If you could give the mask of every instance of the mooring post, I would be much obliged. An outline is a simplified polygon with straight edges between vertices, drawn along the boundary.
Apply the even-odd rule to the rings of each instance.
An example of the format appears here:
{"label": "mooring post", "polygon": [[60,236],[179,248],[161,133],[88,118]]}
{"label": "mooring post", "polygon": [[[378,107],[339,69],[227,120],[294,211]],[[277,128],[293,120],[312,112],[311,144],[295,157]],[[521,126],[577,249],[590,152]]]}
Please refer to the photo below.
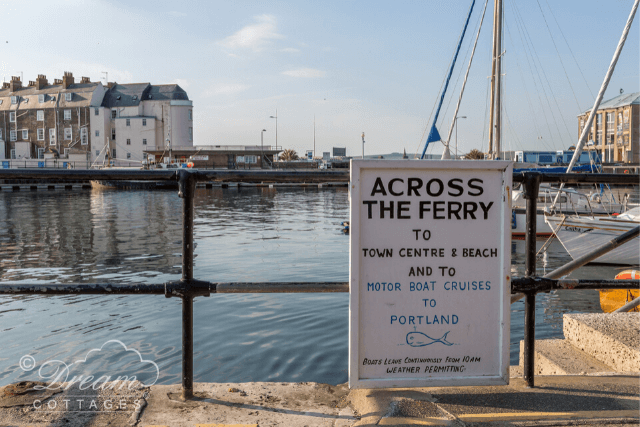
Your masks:
{"label": "mooring post", "polygon": [[193,398],[193,294],[190,288],[190,284],[193,279],[193,252],[194,196],[196,185],[195,173],[184,170],[180,170],[177,175],[179,183],[179,195],[183,200],[183,243],[182,266],[182,281],[185,287],[184,292],[181,297],[182,299],[182,399],[187,400]]}
{"label": "mooring post", "polygon": [[[537,202],[540,180],[541,178],[539,173],[525,173],[524,188],[524,193],[523,195],[526,200],[526,225],[525,248],[525,277],[529,278],[535,276],[536,270],[536,264]],[[536,291],[530,291],[526,293],[525,304],[524,343],[524,377],[527,387],[534,388],[535,346],[535,305]]]}

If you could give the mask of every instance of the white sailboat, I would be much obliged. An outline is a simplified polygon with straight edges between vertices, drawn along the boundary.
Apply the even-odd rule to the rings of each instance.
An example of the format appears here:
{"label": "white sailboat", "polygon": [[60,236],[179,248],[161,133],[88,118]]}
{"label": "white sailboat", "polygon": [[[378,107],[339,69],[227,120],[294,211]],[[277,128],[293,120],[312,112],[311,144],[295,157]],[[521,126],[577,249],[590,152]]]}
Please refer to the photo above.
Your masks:
{"label": "white sailboat", "polygon": [[[609,217],[590,217],[557,215],[547,216],[545,221],[553,228],[558,239],[573,259],[575,259],[588,253],[594,249],[607,243],[612,239],[640,225],[640,208],[634,208],[620,215]],[[609,264],[640,265],[640,236],[631,241],[598,258],[595,262]]]}

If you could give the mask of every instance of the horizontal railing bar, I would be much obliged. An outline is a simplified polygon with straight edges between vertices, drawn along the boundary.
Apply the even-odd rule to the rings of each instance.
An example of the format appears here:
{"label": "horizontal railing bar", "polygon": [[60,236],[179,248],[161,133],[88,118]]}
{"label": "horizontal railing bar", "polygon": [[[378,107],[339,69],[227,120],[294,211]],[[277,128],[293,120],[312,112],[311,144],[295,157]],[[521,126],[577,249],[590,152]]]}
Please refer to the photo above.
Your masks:
{"label": "horizontal railing bar", "polygon": [[523,182],[526,174],[538,174],[541,178],[540,182],[549,183],[563,183],[567,184],[588,183],[628,184],[638,184],[638,174],[608,174],[586,173],[557,173],[535,172],[519,172],[513,174],[513,182]]}
{"label": "horizontal railing bar", "polygon": [[[222,282],[218,283],[198,281],[195,280],[189,284],[178,281],[159,284],[24,284],[0,284],[0,295],[25,294],[59,295],[68,294],[126,294],[179,295],[185,290],[190,290],[196,293],[203,291],[207,293],[304,293],[349,292],[349,282]],[[536,291],[540,292],[559,289],[640,289],[640,280],[588,280],[566,279],[555,279],[537,278],[513,278],[511,282],[511,293]]]}
{"label": "horizontal railing bar", "polygon": [[561,279],[557,280],[537,277],[535,278],[513,278],[511,285],[511,293],[544,292],[552,290],[587,289],[601,289],[605,290],[620,289],[640,289],[640,280],[596,280]]}
{"label": "horizontal railing bar", "polygon": [[137,294],[160,295],[165,295],[166,289],[166,284],[47,284],[8,284],[0,283],[0,294],[8,295],[13,294],[30,294],[53,295],[86,294],[86,295],[107,294],[128,294],[133,295]]}
{"label": "horizontal railing bar", "polygon": [[295,283],[283,282],[277,283],[273,282],[266,282],[262,283],[215,283],[215,293],[305,293],[341,292],[349,292],[349,282],[317,282]]}
{"label": "horizontal railing bar", "polygon": [[[231,182],[235,181],[252,182],[282,182],[303,181],[324,182],[349,181],[350,173],[349,169],[341,170],[310,171],[300,170],[204,170],[200,171],[183,169],[173,170],[138,170],[116,169],[82,170],[78,169],[70,170],[64,170],[35,168],[33,169],[0,169],[0,179],[70,179],[79,181],[102,180],[159,180],[166,181],[177,180],[178,173],[187,172],[195,174],[195,178],[197,182],[212,181]],[[525,174],[535,173],[541,175],[541,182],[582,183],[638,184],[638,174],[585,174],[569,173],[520,172],[513,174],[513,182],[523,182]]]}

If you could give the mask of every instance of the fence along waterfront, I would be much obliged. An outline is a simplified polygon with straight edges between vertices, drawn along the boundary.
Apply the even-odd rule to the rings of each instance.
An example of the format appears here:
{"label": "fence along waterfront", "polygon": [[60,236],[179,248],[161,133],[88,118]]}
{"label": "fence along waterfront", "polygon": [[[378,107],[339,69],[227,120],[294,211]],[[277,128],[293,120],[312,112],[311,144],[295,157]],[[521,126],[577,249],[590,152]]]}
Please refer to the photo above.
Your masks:
{"label": "fence along waterfront", "polygon": [[[195,297],[206,296],[217,293],[294,293],[349,292],[349,284],[345,282],[253,282],[249,283],[233,282],[220,283],[195,279],[193,273],[194,194],[197,182],[223,181],[228,182],[276,183],[297,182],[317,183],[328,182],[345,182],[349,180],[349,171],[312,171],[228,170],[204,171],[172,170],[151,171],[135,170],[52,170],[0,169],[0,179],[74,180],[79,181],[104,180],[136,180],[177,181],[179,185],[179,196],[183,201],[182,278],[177,281],[153,284],[45,284],[39,283],[3,284],[0,288],[0,295],[33,294],[51,295],[72,294],[138,294],[161,295],[182,298],[182,398],[186,400],[193,398],[193,301]],[[534,354],[535,293],[558,289],[617,289],[640,288],[638,280],[619,281],[559,280],[535,277],[536,200],[540,182],[569,183],[596,183],[637,184],[637,177],[633,175],[592,174],[569,174],[526,172],[513,175],[513,182],[523,182],[527,204],[526,269],[525,278],[511,278],[511,294],[523,292],[526,296],[525,305],[525,357],[524,364],[525,380],[530,387],[534,387]]]}

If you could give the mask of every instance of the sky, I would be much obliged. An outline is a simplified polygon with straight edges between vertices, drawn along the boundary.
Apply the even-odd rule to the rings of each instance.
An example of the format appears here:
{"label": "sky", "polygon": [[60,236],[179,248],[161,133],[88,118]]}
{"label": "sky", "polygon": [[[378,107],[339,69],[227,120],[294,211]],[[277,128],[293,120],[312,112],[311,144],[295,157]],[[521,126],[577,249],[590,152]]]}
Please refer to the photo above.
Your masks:
{"label": "sky", "polygon": [[[294,1],[143,1],[26,0],[0,3],[4,29],[1,42],[0,74],[6,82],[15,75],[29,81],[44,73],[50,81],[62,77],[64,71],[98,80],[122,83],[180,84],[194,104],[194,145],[248,145],[276,145],[276,110],[277,114],[277,145],[302,153],[315,149],[318,156],[334,147],[346,147],[348,156],[361,156],[363,147],[361,133],[365,133],[364,155],[407,151],[410,155],[422,150],[440,92],[472,1]],[[561,150],[577,143],[578,136],[577,115],[592,107],[634,2],[630,0],[539,0],[519,1],[505,0],[503,71],[503,150]],[[493,2],[489,3],[460,110],[451,145],[461,153],[474,149],[487,150],[488,92],[491,61]],[[448,133],[485,1],[476,2],[437,124],[443,139]],[[604,99],[640,91],[640,33],[637,15]],[[444,145],[434,142],[427,153],[440,154]]]}

